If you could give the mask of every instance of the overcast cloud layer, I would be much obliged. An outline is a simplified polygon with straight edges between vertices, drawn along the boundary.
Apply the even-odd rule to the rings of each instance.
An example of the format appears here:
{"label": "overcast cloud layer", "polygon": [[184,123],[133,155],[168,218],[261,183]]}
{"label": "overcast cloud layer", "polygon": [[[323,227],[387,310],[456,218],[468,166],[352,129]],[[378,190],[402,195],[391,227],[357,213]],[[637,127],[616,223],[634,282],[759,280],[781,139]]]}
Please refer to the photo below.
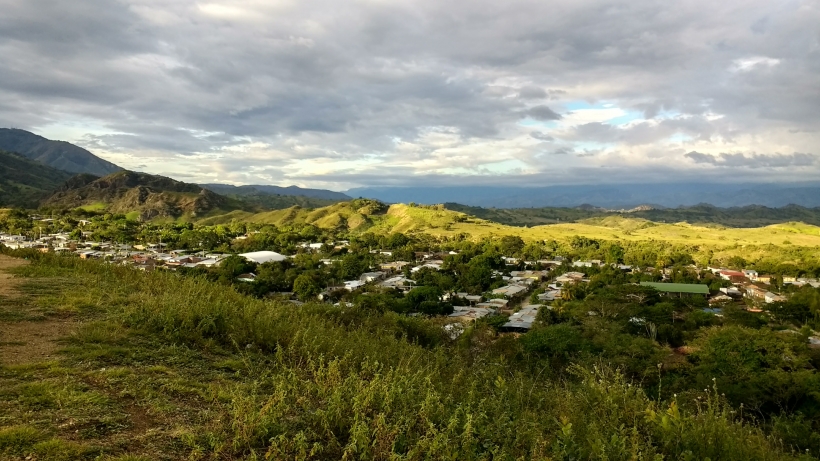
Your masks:
{"label": "overcast cloud layer", "polygon": [[597,1],[372,0],[347,2],[315,0],[245,0],[202,2],[175,0],[39,0],[0,0],[0,126],[28,129],[46,137],[74,142],[123,167],[199,182],[290,184],[341,189],[363,185],[476,184],[535,185],[679,180],[764,181],[817,180],[820,175],[820,0],[792,1],[746,0],[668,2],[663,0]]}

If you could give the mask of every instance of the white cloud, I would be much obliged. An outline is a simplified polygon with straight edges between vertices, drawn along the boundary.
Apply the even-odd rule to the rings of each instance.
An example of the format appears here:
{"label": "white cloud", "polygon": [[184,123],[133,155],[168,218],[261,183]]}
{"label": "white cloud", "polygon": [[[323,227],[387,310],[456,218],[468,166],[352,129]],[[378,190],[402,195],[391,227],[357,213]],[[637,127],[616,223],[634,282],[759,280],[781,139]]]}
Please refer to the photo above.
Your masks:
{"label": "white cloud", "polygon": [[780,64],[780,60],[778,59],[761,56],[735,59],[732,64],[731,69],[736,72],[748,72],[758,68],[771,68]]}

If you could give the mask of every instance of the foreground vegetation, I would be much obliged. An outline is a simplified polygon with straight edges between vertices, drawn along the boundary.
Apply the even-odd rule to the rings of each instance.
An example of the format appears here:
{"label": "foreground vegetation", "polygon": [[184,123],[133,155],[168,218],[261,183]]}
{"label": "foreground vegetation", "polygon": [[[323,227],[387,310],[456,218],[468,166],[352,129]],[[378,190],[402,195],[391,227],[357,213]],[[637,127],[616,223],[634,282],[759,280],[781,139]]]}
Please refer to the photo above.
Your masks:
{"label": "foreground vegetation", "polygon": [[720,386],[679,397],[657,398],[623,376],[604,361],[558,367],[517,352],[514,336],[495,337],[490,329],[480,327],[451,341],[434,322],[385,312],[307,304],[301,307],[251,298],[201,278],[186,278],[166,272],[143,273],[74,259],[30,254],[34,264],[15,269],[24,278],[19,299],[3,297],[3,321],[20,323],[67,317],[77,322],[76,333],[65,339],[63,352],[52,361],[5,366],[0,371],[0,451],[5,458],[70,459],[345,459],[786,459],[810,455],[791,451],[800,435],[774,426],[763,426],[726,404]]}

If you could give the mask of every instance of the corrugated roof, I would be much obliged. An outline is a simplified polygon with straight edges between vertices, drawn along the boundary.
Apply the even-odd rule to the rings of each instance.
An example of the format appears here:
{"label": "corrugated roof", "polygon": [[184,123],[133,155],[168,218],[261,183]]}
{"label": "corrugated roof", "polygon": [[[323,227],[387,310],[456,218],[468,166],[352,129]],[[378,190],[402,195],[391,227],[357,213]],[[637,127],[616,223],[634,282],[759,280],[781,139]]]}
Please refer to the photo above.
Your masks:
{"label": "corrugated roof", "polygon": [[663,292],[680,293],[702,294],[709,295],[709,288],[707,285],[697,284],[670,283],[650,282],[641,282],[640,285],[654,288],[659,291]]}

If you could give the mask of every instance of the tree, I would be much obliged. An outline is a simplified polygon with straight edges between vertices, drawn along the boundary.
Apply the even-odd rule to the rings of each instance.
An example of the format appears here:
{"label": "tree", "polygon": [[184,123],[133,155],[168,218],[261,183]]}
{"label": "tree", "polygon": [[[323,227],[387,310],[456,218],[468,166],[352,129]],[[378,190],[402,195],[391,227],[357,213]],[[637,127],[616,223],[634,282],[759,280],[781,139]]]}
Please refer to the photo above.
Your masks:
{"label": "tree", "polygon": [[548,325],[542,328],[534,329],[521,337],[521,343],[524,350],[539,355],[562,359],[566,359],[573,355],[589,349],[589,345],[578,328],[567,324],[560,324]]}
{"label": "tree", "polygon": [[219,274],[231,280],[242,274],[252,272],[256,269],[256,264],[239,255],[231,255],[223,260],[219,268]]}
{"label": "tree", "polygon": [[712,386],[713,379],[719,390],[736,405],[742,403],[762,413],[778,413],[784,410],[791,410],[800,405],[817,405],[816,398],[811,396],[818,383],[807,354],[807,346],[800,335],[781,333],[763,329],[759,330],[736,326],[710,327],[702,331],[693,343],[695,352],[689,357],[693,364],[692,372],[694,389],[701,389]]}
{"label": "tree", "polygon": [[300,274],[295,280],[293,286],[293,291],[301,301],[305,301],[313,298],[321,292],[320,286],[315,282],[313,278],[306,274]]}
{"label": "tree", "polygon": [[505,236],[501,238],[499,245],[500,249],[505,256],[510,256],[517,255],[525,247],[525,243],[521,237],[517,236]]}

